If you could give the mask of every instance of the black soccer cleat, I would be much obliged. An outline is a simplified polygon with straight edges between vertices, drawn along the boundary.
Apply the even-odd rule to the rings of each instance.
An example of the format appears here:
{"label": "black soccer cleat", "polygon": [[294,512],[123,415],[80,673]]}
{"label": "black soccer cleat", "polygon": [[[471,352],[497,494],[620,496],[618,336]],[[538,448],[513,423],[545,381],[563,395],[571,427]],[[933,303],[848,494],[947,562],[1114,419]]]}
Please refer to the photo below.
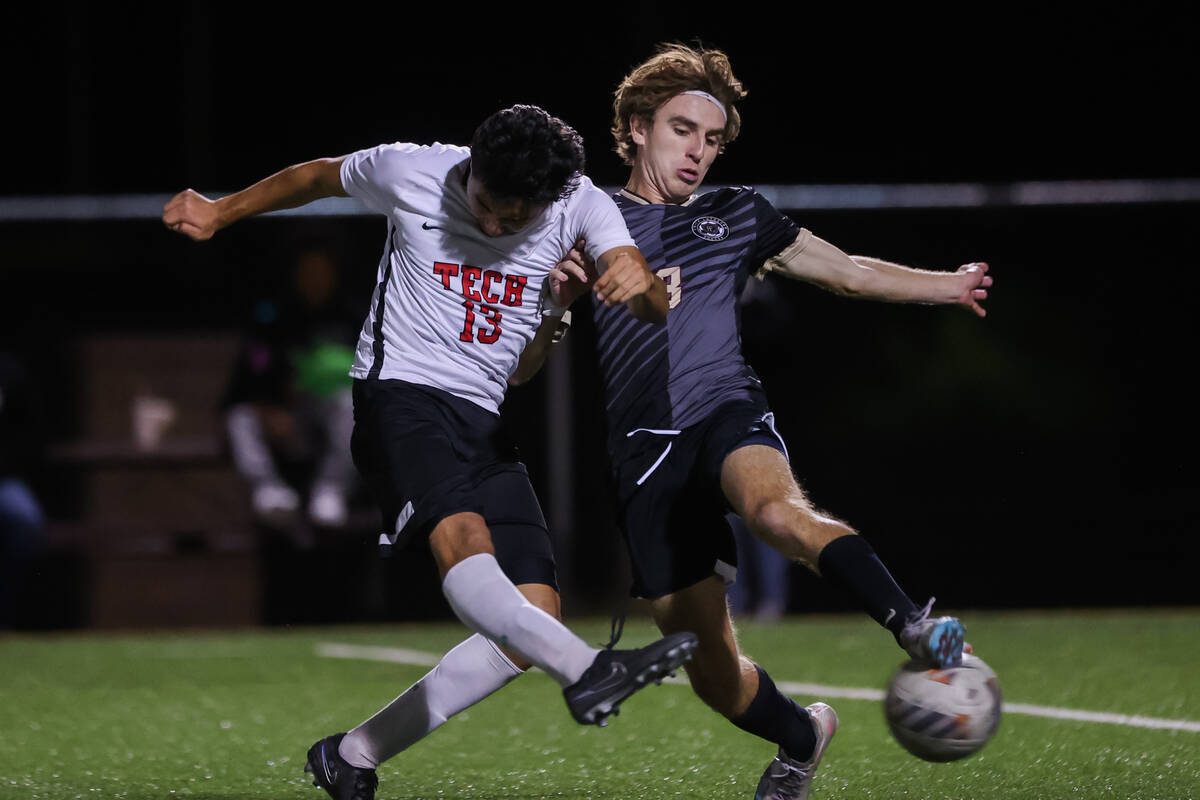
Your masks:
{"label": "black soccer cleat", "polygon": [[304,771],[313,775],[313,785],[323,789],[335,800],[374,800],[378,781],[376,770],[353,767],[340,756],[338,748],[346,733],[340,733],[319,740],[308,750],[307,761]]}
{"label": "black soccer cleat", "polygon": [[684,632],[669,635],[648,646],[635,650],[602,650],[578,681],[562,690],[570,711],[575,720],[581,724],[607,725],[607,716],[618,714],[620,702],[650,683],[658,684],[691,657],[699,642],[695,634]]}

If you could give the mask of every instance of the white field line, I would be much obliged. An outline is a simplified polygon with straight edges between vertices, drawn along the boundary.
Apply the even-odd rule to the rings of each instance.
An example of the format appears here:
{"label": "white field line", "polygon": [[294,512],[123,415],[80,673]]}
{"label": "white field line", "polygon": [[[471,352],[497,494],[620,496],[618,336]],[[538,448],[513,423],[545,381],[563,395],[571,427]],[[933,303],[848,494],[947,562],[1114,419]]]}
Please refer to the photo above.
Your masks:
{"label": "white field line", "polygon": [[426,652],[397,648],[330,643],[318,643],[316,648],[317,655],[324,657],[360,660],[379,661],[410,665],[434,667],[440,662],[441,656]]}
{"label": "white field line", "polygon": [[[1200,733],[1200,721],[1174,720],[1132,715],[1061,708],[1020,703],[1005,702],[1003,706],[1004,713],[1087,722],[1111,724],[1152,729],[1177,730]],[[316,654],[323,657],[375,661],[433,667],[440,661],[441,656],[426,652],[397,648],[329,643],[319,643],[316,647]],[[788,694],[822,697],[882,701],[885,693],[878,689],[828,686],[813,683],[778,681],[776,685],[782,691]],[[684,683],[681,676],[665,682]]]}
{"label": "white field line", "polygon": [[777,681],[776,686],[783,692],[790,695],[803,695],[826,698],[843,698],[878,701],[882,701],[886,695],[883,690],[867,688],[837,687],[801,682]]}

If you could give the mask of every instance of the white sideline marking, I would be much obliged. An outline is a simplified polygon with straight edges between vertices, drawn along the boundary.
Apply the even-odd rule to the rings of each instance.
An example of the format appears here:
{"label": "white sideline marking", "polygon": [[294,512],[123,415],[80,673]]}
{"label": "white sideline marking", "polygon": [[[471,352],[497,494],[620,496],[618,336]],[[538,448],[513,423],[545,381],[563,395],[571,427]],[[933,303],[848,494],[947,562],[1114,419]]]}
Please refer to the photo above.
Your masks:
{"label": "white sideline marking", "polygon": [[431,667],[435,666],[441,661],[441,656],[421,651],[398,648],[330,643],[317,643],[316,653],[321,657],[376,661]]}
{"label": "white sideline marking", "polygon": [[[1122,725],[1136,727],[1200,732],[1200,722],[1185,720],[1173,720],[1131,715],[1060,708],[1021,703],[1006,702],[1002,705],[1004,713],[1021,714],[1049,718]],[[818,684],[787,682],[777,682],[778,688],[786,693],[824,697],[836,697],[882,701],[885,695],[882,690],[827,686]]]}
{"label": "white sideline marking", "polygon": [[1067,709],[1018,703],[1005,703],[1003,709],[1007,712],[1061,719],[1117,724],[1136,727],[1200,732],[1200,722],[1154,718],[1137,715],[1128,715]]}
{"label": "white sideline marking", "polygon": [[[1143,728],[1200,732],[1200,721],[1176,720],[1103,712],[1069,709],[1020,703],[1005,702],[1003,706],[1004,713],[1020,714],[1047,718],[1120,725]],[[433,653],[397,648],[329,643],[319,643],[316,647],[317,654],[324,657],[378,661],[431,667],[439,663],[441,657]],[[786,694],[879,701],[884,699],[884,691],[876,689],[830,686],[812,683],[779,681],[776,686]],[[684,683],[681,676],[664,681],[671,683]]]}
{"label": "white sideline marking", "polygon": [[810,683],[782,681],[777,681],[776,686],[783,692],[790,695],[805,695],[823,697],[831,697],[880,701],[884,700],[885,694],[883,690],[866,688],[836,687]]}

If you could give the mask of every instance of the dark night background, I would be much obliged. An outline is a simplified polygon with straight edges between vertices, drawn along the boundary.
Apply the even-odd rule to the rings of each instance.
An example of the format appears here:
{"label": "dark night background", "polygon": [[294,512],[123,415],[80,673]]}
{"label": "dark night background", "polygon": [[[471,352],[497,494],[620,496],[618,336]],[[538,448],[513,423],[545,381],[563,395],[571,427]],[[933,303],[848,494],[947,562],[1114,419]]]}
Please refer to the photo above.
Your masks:
{"label": "dark night background", "polygon": [[[709,184],[963,182],[1200,177],[1195,117],[1197,28],[1152,5],[1070,11],[1004,4],[975,6],[925,18],[902,12],[676,4],[613,6],[505,6],[492,17],[464,9],[361,11],[300,15],[295,6],[231,10],[198,3],[111,8],[47,3],[4,30],[7,165],[1,195],[230,192],[290,164],[395,140],[465,142],[484,115],[515,102],[538,103],[576,126],[587,142],[590,175],[603,186],[625,181],[608,136],[611,89],[660,40],[701,41],[726,50],[750,94],[741,105],[745,130],[709,174]],[[912,594],[952,607],[1196,603],[1200,538],[1194,372],[1197,328],[1190,285],[1198,248],[1195,202],[984,209],[796,212],[797,222],[849,251],[931,269],[987,260],[996,280],[986,321],[949,309],[851,302],[802,285],[771,283],[773,302],[746,316],[746,349],[766,384],[797,473],[815,501],[865,533]],[[0,223],[0,343],[23,356],[44,390],[50,445],[81,438],[85,387],[74,367],[81,342],[98,335],[227,332],[236,329],[258,291],[280,273],[290,241],[315,232],[335,240],[365,311],[384,230],[379,219],[244,221],[203,246],[170,235],[156,221]],[[625,581],[608,495],[587,319],[571,335],[576,484],[570,547],[563,569],[568,608],[604,608]],[[274,544],[262,551],[294,576],[266,582],[293,601],[265,600],[267,621],[406,615],[413,606],[330,607],[296,601],[315,567]],[[511,394],[506,408],[540,490],[546,483],[545,386],[541,378]],[[78,470],[50,459],[33,476],[52,518],[71,523],[87,517]],[[42,565],[45,593],[86,585],[87,565],[60,551]],[[792,610],[842,608],[842,600],[797,568]],[[370,547],[342,542],[321,557],[348,565],[350,583]],[[87,612],[49,614],[47,624],[81,624]]]}

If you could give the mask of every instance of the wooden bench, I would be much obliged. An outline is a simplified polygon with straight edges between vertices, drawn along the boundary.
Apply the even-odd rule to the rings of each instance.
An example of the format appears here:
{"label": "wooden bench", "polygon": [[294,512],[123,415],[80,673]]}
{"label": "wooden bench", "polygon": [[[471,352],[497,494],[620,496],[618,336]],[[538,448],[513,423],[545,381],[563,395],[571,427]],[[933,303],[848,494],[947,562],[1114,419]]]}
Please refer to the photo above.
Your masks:
{"label": "wooden bench", "polygon": [[[51,547],[82,552],[87,566],[87,623],[102,628],[256,624],[262,619],[258,556],[245,486],[226,455],[218,406],[237,347],[236,336],[204,334],[94,336],[78,342],[82,438],[50,448],[48,456],[57,469],[78,474],[82,497],[79,518],[52,520],[46,534]],[[135,444],[133,407],[138,396],[162,398],[173,408],[174,418],[153,447]]]}

